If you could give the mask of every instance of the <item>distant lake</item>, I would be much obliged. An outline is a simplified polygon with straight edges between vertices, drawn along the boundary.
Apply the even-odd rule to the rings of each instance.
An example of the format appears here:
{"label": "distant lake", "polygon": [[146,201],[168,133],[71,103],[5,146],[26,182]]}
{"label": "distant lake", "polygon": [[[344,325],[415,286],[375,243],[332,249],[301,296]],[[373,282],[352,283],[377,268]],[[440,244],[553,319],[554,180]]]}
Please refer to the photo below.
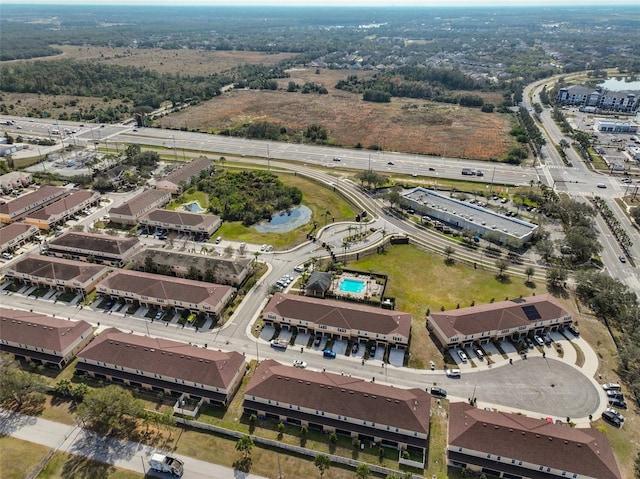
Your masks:
{"label": "distant lake", "polygon": [[636,90],[640,90],[640,81],[634,81],[628,82],[623,78],[611,78],[597,85],[611,91]]}

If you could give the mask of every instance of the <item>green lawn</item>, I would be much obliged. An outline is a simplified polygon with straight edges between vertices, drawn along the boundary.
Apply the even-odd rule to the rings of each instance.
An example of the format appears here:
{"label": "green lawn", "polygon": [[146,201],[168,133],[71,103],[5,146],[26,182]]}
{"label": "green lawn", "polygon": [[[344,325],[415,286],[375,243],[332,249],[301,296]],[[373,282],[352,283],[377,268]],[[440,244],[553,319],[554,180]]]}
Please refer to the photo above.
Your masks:
{"label": "green lawn", "polygon": [[84,457],[60,452],[56,452],[43,470],[37,477],[37,479],[56,479],[60,478],[89,479],[101,478],[102,479],[139,479],[145,477],[144,475],[131,471],[120,469],[107,464],[94,461]]}
{"label": "green lawn", "polygon": [[468,307],[473,302],[477,304],[489,303],[492,299],[497,301],[545,292],[543,285],[526,286],[524,278],[512,277],[502,282],[497,280],[494,273],[457,263],[446,265],[442,256],[424,252],[410,245],[397,245],[388,248],[384,254],[371,256],[348,264],[348,268],[362,271],[387,274],[389,278],[385,296],[396,298],[397,309],[412,314],[414,319],[412,331],[411,358],[410,367],[424,367],[432,359],[439,368],[444,365],[440,354],[431,340],[425,327],[425,316],[427,309],[438,312],[442,307],[449,309]]}
{"label": "green lawn", "polygon": [[50,448],[7,436],[0,436],[0,476],[4,479],[23,479],[44,457]]}

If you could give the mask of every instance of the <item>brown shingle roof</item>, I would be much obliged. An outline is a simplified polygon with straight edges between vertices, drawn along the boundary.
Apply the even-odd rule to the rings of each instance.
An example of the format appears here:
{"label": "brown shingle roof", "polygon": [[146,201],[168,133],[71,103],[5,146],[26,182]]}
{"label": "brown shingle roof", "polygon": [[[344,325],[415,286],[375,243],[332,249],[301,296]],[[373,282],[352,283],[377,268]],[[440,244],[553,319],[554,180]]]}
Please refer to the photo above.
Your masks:
{"label": "brown shingle roof", "polygon": [[76,191],[56,201],[45,207],[27,215],[29,218],[46,219],[54,215],[58,215],[79,205],[84,202],[93,198],[97,199],[99,195],[97,192],[85,190],[79,190],[81,191]]}
{"label": "brown shingle roof", "polygon": [[184,165],[165,176],[159,181],[168,181],[178,185],[181,181],[185,181],[198,174],[204,169],[211,168],[213,164],[211,159],[202,157],[194,160]]}
{"label": "brown shingle roof", "polygon": [[411,314],[352,303],[279,293],[275,293],[265,308],[264,313],[272,312],[286,318],[299,319],[329,326],[365,331],[387,335],[398,334],[408,338],[410,334],[411,324]]}
{"label": "brown shingle roof", "polygon": [[100,282],[99,286],[120,291],[126,291],[155,298],[181,301],[194,304],[207,303],[216,306],[233,288],[229,286],[219,285],[186,279],[178,278],[143,272],[124,270],[116,270]]}
{"label": "brown shingle roof", "polygon": [[301,369],[283,365],[273,360],[264,360],[257,367],[245,392],[245,398],[256,397],[286,404],[298,405],[307,408],[371,422],[396,427],[427,434],[429,430],[430,402],[431,396],[421,388],[404,389],[365,381],[361,379],[331,373]]}
{"label": "brown shingle roof", "polygon": [[153,338],[125,333],[113,327],[104,331],[90,344],[79,353],[78,357],[151,373],[220,388],[226,388],[231,385],[235,376],[245,361],[243,355],[235,351],[225,352],[196,347],[182,343],[161,338]]}
{"label": "brown shingle roof", "polygon": [[60,258],[41,256],[33,254],[28,254],[21,260],[8,267],[8,271],[13,271],[24,274],[27,274],[41,278],[47,278],[67,281],[76,280],[82,283],[103,271],[107,271],[108,267],[101,265],[96,265],[85,262],[69,260]]}
{"label": "brown shingle roof", "polygon": [[220,219],[217,215],[189,213],[182,211],[173,211],[161,209],[153,209],[141,217],[141,221],[145,219],[155,222],[162,222],[177,225],[186,225],[194,227],[201,226],[206,229],[220,220]]}
{"label": "brown shingle roof", "polygon": [[0,338],[7,341],[55,351],[60,353],[80,338],[92,333],[92,326],[84,321],[72,321],[59,319],[32,312],[0,308]]}
{"label": "brown shingle roof", "polygon": [[153,189],[149,189],[142,192],[119,206],[111,208],[109,211],[110,214],[137,217],[143,210],[166,196],[170,197],[170,194],[166,191],[162,191]]}
{"label": "brown shingle roof", "polygon": [[57,247],[74,248],[82,250],[90,250],[99,254],[122,255],[135,248],[140,242],[138,238],[130,237],[126,238],[102,234],[89,233],[73,231],[69,231],[61,236],[49,242],[49,248],[54,249]]}
{"label": "brown shingle roof", "polygon": [[0,213],[10,214],[32,205],[33,205],[42,201],[46,198],[53,196],[59,196],[65,194],[66,190],[62,188],[50,186],[44,186],[35,191],[22,196],[4,204],[0,205]]}
{"label": "brown shingle roof", "polygon": [[569,314],[551,295],[545,294],[521,299],[500,302],[441,312],[431,313],[431,318],[443,331],[447,337],[452,337],[458,334],[463,335],[470,335],[477,334],[487,331],[510,329],[523,325],[530,325],[532,321],[528,319],[524,308],[532,306],[539,313],[540,321],[564,317]]}
{"label": "brown shingle roof", "polygon": [[36,226],[24,223],[18,222],[20,223],[13,223],[4,227],[0,228],[0,246],[10,241],[27,232],[33,228],[37,233],[38,229]]}
{"label": "brown shingle roof", "polygon": [[574,428],[558,425],[542,420],[509,413],[487,411],[473,407],[466,403],[460,402],[450,404],[449,435],[449,448],[455,450],[460,447],[468,450],[472,450],[552,468],[589,477],[596,477],[600,479],[621,479],[615,458],[605,435],[594,428]]}
{"label": "brown shingle roof", "polygon": [[223,276],[224,274],[235,275],[239,275],[249,266],[253,259],[249,258],[236,258],[232,259],[220,257],[205,256],[201,254],[196,254],[156,248],[147,248],[133,255],[131,261],[139,268],[144,266],[147,257],[151,257],[155,265],[179,266],[187,268],[194,266],[203,274],[209,269],[213,270],[216,275]]}

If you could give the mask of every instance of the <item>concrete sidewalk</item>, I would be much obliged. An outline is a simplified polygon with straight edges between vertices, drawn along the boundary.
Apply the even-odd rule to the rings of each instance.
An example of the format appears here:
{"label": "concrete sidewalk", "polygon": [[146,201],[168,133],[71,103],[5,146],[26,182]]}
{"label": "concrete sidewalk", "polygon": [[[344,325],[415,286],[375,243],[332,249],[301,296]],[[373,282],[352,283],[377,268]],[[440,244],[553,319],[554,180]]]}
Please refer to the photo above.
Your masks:
{"label": "concrete sidewalk", "polygon": [[[61,451],[85,457],[120,468],[134,471],[143,474],[149,472],[148,459],[153,452],[158,452],[154,448],[138,443],[100,436],[90,431],[77,426],[71,426],[0,409],[0,434],[7,435],[30,442],[40,444]],[[192,479],[267,479],[253,474],[248,474],[226,467],[187,457],[177,454],[171,454],[185,462],[183,479]]]}

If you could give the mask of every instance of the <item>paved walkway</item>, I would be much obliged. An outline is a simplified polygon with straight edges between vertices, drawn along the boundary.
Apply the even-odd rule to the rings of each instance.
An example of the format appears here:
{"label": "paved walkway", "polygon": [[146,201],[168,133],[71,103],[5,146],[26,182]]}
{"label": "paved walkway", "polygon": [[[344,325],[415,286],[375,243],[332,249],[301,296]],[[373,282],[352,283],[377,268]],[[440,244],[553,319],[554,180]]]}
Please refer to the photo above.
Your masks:
{"label": "paved walkway", "polygon": [[[71,426],[0,409],[0,434],[7,435],[30,442],[39,444],[65,452],[82,456],[120,468],[134,471],[143,474],[149,472],[148,459],[152,453],[158,451],[151,447],[138,443],[100,436],[80,427]],[[185,465],[183,479],[192,479],[267,479],[253,474],[247,474],[226,467],[176,454],[171,454],[184,461]],[[166,477],[169,475],[158,475],[158,477]]]}

